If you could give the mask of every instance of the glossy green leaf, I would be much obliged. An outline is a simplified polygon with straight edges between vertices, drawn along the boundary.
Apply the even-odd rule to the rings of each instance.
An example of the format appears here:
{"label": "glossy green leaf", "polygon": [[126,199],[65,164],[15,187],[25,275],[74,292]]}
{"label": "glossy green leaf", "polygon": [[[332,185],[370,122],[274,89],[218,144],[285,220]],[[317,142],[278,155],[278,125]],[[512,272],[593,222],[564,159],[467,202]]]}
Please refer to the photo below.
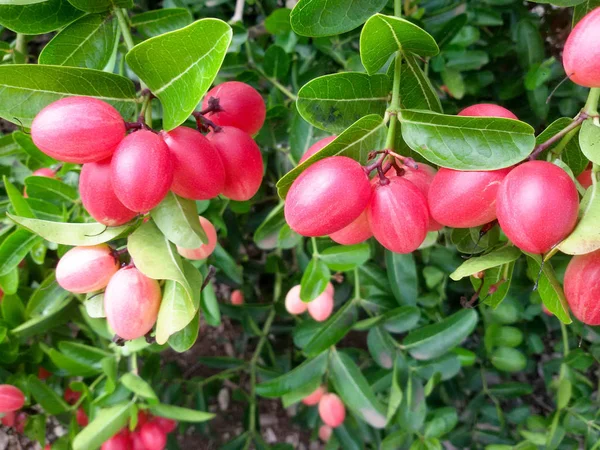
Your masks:
{"label": "glossy green leaf", "polygon": [[106,11],[114,8],[115,7],[127,8],[129,9],[133,7],[133,0],[68,0],[72,5],[81,10],[92,13],[96,13]]}
{"label": "glossy green leaf", "polygon": [[[511,285],[515,262],[489,269],[485,272],[485,276],[483,280],[483,287],[480,289],[483,296],[483,303],[495,309],[504,299],[507,295]],[[471,282],[475,290],[479,290],[482,280],[471,276]],[[497,291],[490,293],[490,288],[495,285]]]}
{"label": "glossy green leaf", "polygon": [[3,179],[5,190],[11,203],[14,210],[17,215],[29,218],[35,218],[35,215],[30,206],[21,193],[13,184],[9,182],[6,176]]}
{"label": "glossy green leaf", "polygon": [[18,266],[12,270],[4,275],[0,276],[0,289],[7,295],[11,295],[16,293],[18,288],[19,282],[19,273]]}
{"label": "glossy green leaf", "polygon": [[344,338],[352,328],[357,319],[358,313],[356,305],[353,301],[349,301],[319,327],[310,340],[303,349],[307,356],[315,356],[326,350]]}
{"label": "glossy green leaf", "polygon": [[66,184],[59,180],[47,177],[32,176],[25,179],[25,183],[28,195],[37,198],[46,200],[50,202],[63,203],[69,204],[74,202],[78,197],[76,189]]}
{"label": "glossy green leaf", "polygon": [[385,254],[387,273],[390,287],[396,299],[400,305],[415,305],[418,294],[418,285],[417,270],[413,254],[400,254],[391,252],[386,249]]}
{"label": "glossy green leaf", "polygon": [[[539,276],[538,291],[546,308],[564,323],[568,324],[572,322],[570,317],[568,304],[562,287],[557,278],[551,263],[548,261],[543,264],[542,272]],[[535,280],[538,276],[542,259],[540,255],[527,254],[527,260],[530,271],[530,277]]]}
{"label": "glossy green leaf", "polygon": [[415,306],[410,306],[406,305],[384,313],[382,326],[390,333],[403,333],[412,329],[417,325],[421,316],[420,309]]}
{"label": "glossy green leaf", "polygon": [[32,374],[28,378],[28,386],[30,391],[36,402],[40,404],[46,413],[55,415],[67,411],[69,407],[61,397],[57,394],[44,382],[37,378],[37,376]]}
{"label": "glossy green leaf", "polygon": [[100,410],[91,423],[80,432],[73,440],[73,450],[87,450],[99,448],[103,443],[122,429],[127,423],[133,402],[124,402],[108,408]]}
{"label": "glossy green leaf", "polygon": [[591,161],[597,164],[600,164],[600,127],[595,124],[593,120],[587,120],[583,122],[579,135],[579,144],[584,155]]}
{"label": "glossy green leaf", "polygon": [[399,408],[397,420],[402,429],[412,432],[416,432],[421,429],[424,422],[427,411],[427,405],[425,399],[425,395],[422,382],[410,371],[404,387],[404,393],[401,404]]}
{"label": "glossy green leaf", "polygon": [[106,317],[104,309],[104,293],[93,293],[91,294],[87,294],[86,299],[84,302],[84,306],[88,315],[92,318],[102,318]]}
{"label": "glossy green leaf", "polygon": [[198,336],[200,325],[200,317],[198,313],[186,327],[170,336],[168,342],[171,348],[180,353],[187,351],[195,344]]}
{"label": "glossy green leaf", "polygon": [[425,427],[424,436],[428,438],[439,438],[454,429],[458,422],[458,417],[456,409],[452,407],[446,407],[437,409]]}
{"label": "glossy green leaf", "polygon": [[596,8],[600,6],[600,0],[586,0],[575,7],[573,13],[573,26],[575,26],[583,17]]}
{"label": "glossy green leaf", "polygon": [[600,218],[600,184],[596,182],[596,186],[592,185],[586,192],[580,206],[580,219],[575,228],[568,237],[558,244],[558,249],[564,253],[572,255],[578,255],[590,253],[600,248],[600,232],[598,225]]}
{"label": "glossy green leaf", "polygon": [[219,306],[214,290],[213,286],[211,282],[209,282],[202,291],[201,296],[201,306],[204,317],[207,323],[211,326],[216,327],[221,324],[221,318]]}
{"label": "glossy green leaf", "polygon": [[160,204],[151,211],[151,215],[156,225],[160,230],[170,241],[179,246],[184,248],[193,249],[198,248],[209,241],[199,221],[195,201],[179,197],[170,190]]}
{"label": "glossy green leaf", "polygon": [[222,274],[226,276],[237,284],[243,284],[243,269],[225,249],[221,245],[217,244],[211,258],[214,260],[214,265],[218,268],[222,270]]}
{"label": "glossy green leaf", "polygon": [[121,377],[120,382],[128,389],[132,392],[145,399],[158,400],[157,396],[151,386],[143,379],[141,377],[130,372],[128,372]]}
{"label": "glossy green leaf", "polygon": [[66,0],[48,0],[43,2],[24,5],[0,5],[0,25],[18,33],[29,34],[44,34],[58,29],[78,18],[83,15],[83,12],[75,8]]}
{"label": "glossy green leaf", "polygon": [[29,156],[45,166],[49,166],[55,164],[57,160],[55,160],[41,151],[33,142],[31,136],[21,131],[16,131],[9,135],[13,137],[15,141]]}
{"label": "glossy green leaf", "polygon": [[10,234],[0,245],[0,275],[4,275],[15,269],[34,246],[41,242],[41,238],[38,236],[26,230],[18,229]]}
{"label": "glossy green leaf", "polygon": [[273,11],[265,20],[264,24],[267,31],[272,34],[276,35],[288,33],[291,30],[290,17],[291,10],[286,8],[278,8]]}
{"label": "glossy green leaf", "polygon": [[368,243],[363,243],[359,244],[347,246],[342,245],[329,247],[320,253],[319,257],[332,271],[350,271],[368,261],[370,257],[370,248]]}
{"label": "glossy green leaf", "polygon": [[328,267],[324,262],[317,258],[312,258],[305,270],[301,280],[301,285],[300,298],[305,302],[309,302],[313,300],[323,293],[329,282],[331,277],[331,273]]}
{"label": "glossy green leaf", "polygon": [[394,357],[396,353],[396,349],[393,341],[387,332],[380,326],[375,326],[368,331],[367,338],[367,345],[370,353],[377,364],[384,369],[392,369],[394,362]]}
{"label": "glossy green leaf", "polygon": [[450,278],[457,281],[467,276],[495,267],[515,261],[522,255],[521,251],[515,247],[507,246],[478,257],[473,257],[464,262],[460,267],[450,274]]}
{"label": "glossy green leaf", "polygon": [[150,405],[150,411],[156,416],[164,417],[179,421],[197,423],[203,422],[211,419],[216,416],[211,413],[175,406],[164,404]]}
{"label": "glossy green leaf", "polygon": [[165,8],[161,9],[149,11],[134,15],[131,19],[131,25],[146,37],[153,37],[182,28],[192,23],[193,19],[188,9],[184,8]]}
{"label": "glossy green leaf", "polygon": [[164,111],[163,126],[166,131],[171,130],[183,123],[194,110],[214,80],[222,63],[232,38],[231,27],[221,20],[215,19],[201,19],[182,29],[163,34],[140,43],[127,53],[126,60],[130,67],[160,100]]}
{"label": "glossy green leaf", "polygon": [[[436,112],[443,113],[442,106],[436,91],[428,77],[423,72],[416,57],[409,54],[405,54],[402,59],[401,72],[400,97],[401,107],[404,109],[422,109]],[[389,68],[392,72],[393,77],[393,65]]]}

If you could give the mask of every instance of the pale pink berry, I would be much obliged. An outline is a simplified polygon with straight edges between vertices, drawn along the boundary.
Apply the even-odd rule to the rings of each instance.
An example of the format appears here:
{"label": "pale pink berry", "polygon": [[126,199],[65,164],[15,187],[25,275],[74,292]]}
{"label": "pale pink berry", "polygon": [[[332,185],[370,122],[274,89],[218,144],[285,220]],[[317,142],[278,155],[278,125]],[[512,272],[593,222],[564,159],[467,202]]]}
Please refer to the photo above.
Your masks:
{"label": "pale pink berry", "polygon": [[344,404],[336,394],[329,393],[323,395],[319,403],[318,410],[321,418],[325,424],[333,428],[340,426],[344,422],[346,413]]}

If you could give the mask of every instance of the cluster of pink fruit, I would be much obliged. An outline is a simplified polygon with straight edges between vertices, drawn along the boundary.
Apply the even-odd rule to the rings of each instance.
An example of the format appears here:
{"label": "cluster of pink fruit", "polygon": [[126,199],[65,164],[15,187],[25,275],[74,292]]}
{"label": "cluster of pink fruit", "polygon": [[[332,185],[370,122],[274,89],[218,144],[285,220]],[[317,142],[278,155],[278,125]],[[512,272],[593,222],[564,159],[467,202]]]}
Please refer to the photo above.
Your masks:
{"label": "cluster of pink fruit", "polygon": [[2,415],[1,422],[4,425],[8,427],[15,427],[18,433],[23,433],[27,415],[23,412],[18,412],[23,406],[25,402],[25,397],[22,391],[13,385],[3,384],[0,387],[0,415]]}
{"label": "cluster of pink fruit", "polygon": [[301,300],[300,296],[301,286],[297,285],[291,288],[286,295],[285,302],[286,310],[293,315],[298,315],[308,311],[312,318],[320,322],[325,321],[332,313],[334,306],[334,289],[332,284],[328,283],[324,291],[314,299],[308,303]]}
{"label": "cluster of pink fruit", "polygon": [[308,406],[314,406],[318,405],[318,409],[319,415],[324,424],[319,428],[319,436],[323,441],[327,442],[331,435],[332,429],[340,426],[344,422],[346,414],[346,410],[342,401],[336,394],[328,393],[325,387],[321,386],[301,401]]}
{"label": "cluster of pink fruit", "polygon": [[[108,226],[119,226],[131,220],[138,214],[148,212],[161,202],[169,190],[182,197],[195,200],[207,200],[221,194],[233,200],[242,201],[250,199],[259,189],[263,174],[263,164],[261,152],[251,136],[262,127],[266,115],[264,102],[260,94],[249,85],[238,82],[226,82],[209,91],[203,103],[204,109],[195,115],[200,126],[208,124],[213,129],[205,136],[196,130],[182,126],[168,132],[155,132],[141,122],[126,123],[115,108],[101,100],[85,97],[70,97],[59,100],[47,106],[35,117],[31,129],[32,140],[43,152],[60,161],[83,164],[80,180],[80,192],[83,205],[94,219]],[[127,135],[128,129],[135,130]]]}
{"label": "cluster of pink fruit", "polygon": [[173,420],[156,416],[152,416],[143,411],[138,411],[136,430],[130,431],[128,427],[124,428],[112,437],[101,446],[101,450],[162,450],[166,447],[167,435],[175,430],[177,426],[177,422]]}

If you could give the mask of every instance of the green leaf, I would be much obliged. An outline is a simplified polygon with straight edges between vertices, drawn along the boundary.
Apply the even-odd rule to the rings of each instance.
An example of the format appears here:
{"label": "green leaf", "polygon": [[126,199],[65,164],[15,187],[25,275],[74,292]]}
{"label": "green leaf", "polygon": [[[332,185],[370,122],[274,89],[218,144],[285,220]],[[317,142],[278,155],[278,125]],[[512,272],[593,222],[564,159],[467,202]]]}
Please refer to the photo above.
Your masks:
{"label": "green leaf", "polygon": [[337,133],[341,132],[364,116],[371,114],[376,114],[382,116],[385,112],[391,88],[391,80],[384,74],[369,75],[356,72],[349,72],[322,76],[314,79],[305,84],[298,92],[297,108],[304,119],[316,127],[332,133]]}
{"label": "green leaf", "polygon": [[12,233],[4,240],[0,246],[0,275],[4,275],[14,270],[30,251],[30,250],[42,241],[40,237],[33,234],[26,230],[18,229]]}
{"label": "green leaf", "polygon": [[415,305],[417,300],[418,292],[418,283],[417,270],[413,254],[400,254],[391,252],[386,249],[385,254],[387,273],[390,287],[396,299],[400,305]]}
{"label": "green leaf", "polygon": [[215,328],[221,324],[221,318],[219,306],[213,286],[211,282],[209,282],[202,291],[201,296],[201,306],[204,317],[207,323]]}
{"label": "green leaf", "polygon": [[387,332],[380,326],[375,326],[368,331],[367,338],[367,343],[369,351],[376,363],[381,367],[385,369],[392,369],[394,362],[394,357],[396,353],[396,349],[393,341]]}
{"label": "green leaf", "polygon": [[558,249],[564,253],[571,255],[578,255],[590,253],[600,248],[600,231],[598,225],[600,218],[600,183],[596,183],[587,190],[580,206],[580,219],[575,228],[568,237],[558,244]]}
{"label": "green leaf", "polygon": [[133,8],[133,0],[68,0],[72,5],[81,10],[92,13],[96,13],[100,12],[107,11],[116,7],[126,8],[128,9]]}
{"label": "green leaf", "polygon": [[329,247],[320,253],[319,257],[332,271],[350,271],[368,261],[371,255],[370,252],[370,248],[368,242],[359,244],[346,246],[342,245]]}
{"label": "green leaf", "polygon": [[356,305],[353,301],[349,301],[317,329],[310,340],[303,349],[307,356],[315,356],[326,350],[344,338],[352,328],[358,317]]}
{"label": "green leaf", "polygon": [[560,379],[558,388],[557,397],[557,408],[562,409],[566,408],[571,399],[572,395],[572,384],[568,378],[564,377]]}
{"label": "green leaf", "polygon": [[118,23],[111,15],[91,14],[82,17],[69,25],[56,35],[43,49],[39,57],[39,64],[79,67],[102,70],[108,63],[112,55],[117,37]]}
{"label": "green leaf", "polygon": [[125,77],[97,70],[69,67],[31,64],[27,65],[0,65],[0,117],[26,127],[30,127],[35,116],[46,106],[62,98],[70,96],[89,96],[108,102],[116,108],[126,120],[133,118],[136,108],[135,88],[133,82]]}
{"label": "green leaf", "polygon": [[73,450],[84,450],[97,449],[111,437],[120,431],[128,423],[131,407],[135,404],[132,402],[124,402],[109,408],[99,410],[93,421],[78,434],[73,441]]}
{"label": "green leaf", "polygon": [[384,313],[382,326],[390,333],[403,333],[412,329],[416,326],[421,316],[420,309],[415,306],[403,306]]}
{"label": "green leaf", "polygon": [[[418,59],[414,55],[405,54],[402,60],[401,73],[400,96],[401,107],[404,109],[422,109],[436,112],[443,113],[442,106],[436,91],[428,77],[424,73],[418,63]],[[393,73],[394,65],[391,65],[389,75],[392,79]]]}
{"label": "green leaf", "polygon": [[492,268],[515,261],[522,255],[521,251],[515,247],[510,246],[506,246],[493,251],[482,256],[470,258],[466,261],[449,276],[452,280],[457,281],[467,276]]}
{"label": "green leaf", "polygon": [[427,407],[423,385],[419,378],[411,372],[409,372],[401,404],[399,408],[397,421],[401,428],[407,431],[416,432],[421,429],[427,412]]}
{"label": "green leaf", "polygon": [[595,125],[594,121],[589,119],[583,122],[579,135],[579,144],[584,155],[593,163],[600,164],[600,126]]}
{"label": "green leaf", "polygon": [[236,284],[241,285],[243,282],[243,269],[227,251],[219,244],[217,244],[211,258],[217,268],[221,269],[222,273],[230,279]]}
{"label": "green leaf", "polygon": [[417,329],[409,333],[407,337],[403,340],[402,344],[409,352],[413,358],[420,360],[426,360],[435,358],[442,355],[449,350],[458,345],[474,330],[478,320],[477,313],[472,309],[464,309],[447,317],[440,322]]}
{"label": "green leaf", "polygon": [[187,351],[193,346],[197,339],[200,326],[200,318],[199,312],[186,327],[170,336],[168,340],[169,345],[176,351],[180,353]]}
{"label": "green leaf", "polygon": [[[472,276],[470,279],[475,290],[479,290],[485,295],[484,303],[495,309],[504,299],[508,293],[511,284],[513,271],[515,266],[515,261],[506,265],[504,265],[489,269],[485,272],[485,276],[483,280],[483,286],[480,290],[482,280]],[[489,293],[492,285],[495,285],[497,289],[495,292]]]}
{"label": "green leaf", "polygon": [[[542,272],[539,276],[538,288],[537,289],[544,304],[548,310],[564,323],[568,324],[572,322],[570,317],[568,304],[562,287],[557,278],[551,263],[548,261],[543,264]],[[527,253],[527,260],[531,278],[535,280],[538,276],[542,259],[540,255],[535,255]]]}
{"label": "green leaf", "polygon": [[393,367],[392,380],[392,384],[390,389],[390,393],[387,412],[387,424],[389,425],[391,421],[394,417],[402,401],[403,397],[403,393],[402,389],[400,385],[400,380],[401,368],[399,368],[399,364],[403,361],[402,359],[397,357],[394,361]]}
{"label": "green leaf", "polygon": [[31,208],[23,196],[17,188],[13,184],[9,182],[7,177],[4,175],[3,180],[6,192],[16,214],[24,217],[31,218],[35,218],[35,215]]}
{"label": "green leaf", "polygon": [[365,163],[368,155],[374,148],[381,148],[384,144],[387,129],[381,117],[376,115],[369,115],[360,119],[343,132],[334,140],[320,151],[292,170],[279,180],[277,187],[279,196],[284,199],[290,187],[296,178],[307,168],[314,163],[321,159],[332,156],[345,156],[350,157],[360,162]]}
{"label": "green leaf", "polygon": [[331,0],[325,3],[321,0],[300,0],[293,9],[290,16],[291,26],[296,33],[302,36],[329,36],[343,33],[355,29],[366,21],[369,17],[378,12],[386,5],[387,0]]}
{"label": "green leaf", "polygon": [[163,108],[163,126],[166,131],[170,131],[183,123],[194,110],[216,77],[232,38],[232,31],[230,26],[218,19],[201,19],[184,28],[149,39],[137,45],[127,53],[126,60],[130,67],[160,100]]}
{"label": "green leaf", "polygon": [[62,341],[58,345],[59,350],[65,355],[81,364],[98,370],[102,370],[102,361],[108,357],[113,357],[113,354],[100,349],[75,342]]}
{"label": "green leaf", "polygon": [[519,162],[529,155],[535,146],[534,130],[530,125],[516,120],[500,118],[450,116],[431,112],[412,110],[401,110],[402,136],[409,147],[422,155],[431,162],[439,166],[460,170],[491,170],[508,167]]}
{"label": "green leaf", "polygon": [[114,239],[123,234],[131,228],[131,226],[125,225],[118,227],[108,227],[99,223],[62,223],[16,216],[7,214],[9,218],[19,225],[49,241],[59,244],[74,246],[89,246],[107,242]]}
{"label": "green leaf", "polygon": [[458,417],[456,409],[452,407],[444,407],[436,410],[428,423],[426,424],[425,429],[424,436],[428,438],[439,438],[454,429],[458,422]]}
{"label": "green leaf", "polygon": [[500,371],[513,373],[522,371],[526,366],[527,361],[523,353],[515,349],[507,347],[498,347],[492,354],[490,360],[493,366]]}
{"label": "green leaf", "polygon": [[522,68],[527,69],[531,66],[537,64],[542,63],[545,53],[543,40],[540,33],[539,26],[535,24],[527,18],[524,18],[519,21],[516,27],[516,48],[518,57]]}
{"label": "green leaf", "polygon": [[37,148],[37,147],[33,142],[31,136],[21,131],[16,131],[8,136],[12,136],[17,144],[32,158],[36,160],[40,163],[45,166],[49,166],[55,164],[56,160],[47,155]]}
{"label": "green leaf", "polygon": [[0,5],[0,25],[1,25],[17,33],[28,34],[44,34],[58,29],[71,22],[81,16],[83,12],[75,8],[66,0],[47,0],[39,3],[23,5]]}
{"label": "green leaf", "polygon": [[265,28],[268,32],[272,34],[277,35],[285,34],[291,31],[290,16],[291,10],[286,8],[278,8],[273,11],[265,20],[264,24]]}
{"label": "green leaf", "polygon": [[279,234],[282,228],[286,223],[285,221],[283,208],[285,203],[281,202],[273,209],[255,231],[254,236],[254,241],[259,248],[265,250],[269,250],[277,248]]}
{"label": "green leaf", "polygon": [[146,399],[159,400],[155,393],[151,386],[144,380],[141,377],[130,372],[128,372],[121,377],[120,381],[127,389],[141,397]]}
{"label": "green leaf", "polygon": [[320,294],[324,292],[331,277],[331,273],[328,267],[324,262],[317,258],[312,258],[305,270],[301,280],[301,285],[300,298],[305,302],[309,302],[317,298]]}
{"label": "green leaf", "polygon": [[210,420],[216,416],[214,414],[196,410],[175,406],[163,404],[158,404],[156,405],[151,405],[150,410],[153,415],[172,419],[177,421],[198,423]]}
{"label": "green leaf", "polygon": [[44,382],[38,379],[36,375],[32,374],[27,378],[29,390],[36,401],[44,409],[46,413],[54,415],[60,414],[68,410],[70,408],[61,397],[57,394]]}
{"label": "green leaf", "polygon": [[92,293],[86,295],[86,299],[84,302],[85,309],[88,315],[92,318],[103,318],[107,316],[104,310],[104,293]]}
{"label": "green leaf", "polygon": [[575,6],[573,13],[573,20],[572,22],[574,27],[585,15],[594,10],[595,8],[600,7],[600,0],[587,0],[582,3]]}
{"label": "green leaf", "polygon": [[32,176],[25,179],[25,187],[26,185],[28,195],[37,198],[46,200],[50,202],[63,203],[72,204],[78,197],[76,189],[66,184],[59,180],[47,177]]}
{"label": "green leaf", "polygon": [[356,415],[373,427],[380,429],[385,427],[387,421],[386,416],[386,410],[376,397],[363,374],[359,368],[349,356],[334,349],[331,352],[329,367],[332,376],[330,379],[335,389],[346,406]]}
{"label": "green leaf", "polygon": [[135,28],[142,34],[147,37],[153,37],[182,28],[192,23],[193,19],[188,9],[184,8],[163,8],[134,15],[131,19],[131,25]]}
{"label": "green leaf", "polygon": [[209,241],[199,221],[195,201],[187,199],[181,198],[170,190],[158,206],[151,210],[151,215],[156,225],[165,236],[172,242],[181,247],[192,249],[198,248]]}
{"label": "green leaf", "polygon": [[433,37],[428,33],[413,23],[401,18],[379,14],[375,14],[367,20],[361,32],[360,39],[360,54],[363,65],[369,74],[376,73],[387,62],[391,55],[398,51],[406,53],[412,53],[422,56],[434,56],[439,53],[439,49]]}
{"label": "green leaf", "polygon": [[[2,315],[3,320],[7,322],[11,327],[17,326],[24,322],[25,318],[25,309],[23,303],[17,295],[5,294],[1,303],[0,302],[0,307]],[[1,287],[4,289],[4,286]]]}
{"label": "green leaf", "polygon": [[[588,165],[588,160],[583,154],[580,145],[580,140],[575,136],[568,142],[560,154],[561,159],[568,165],[576,176],[580,174]],[[564,117],[558,119],[553,122],[543,131],[536,137],[536,145],[540,145],[557,134],[573,122],[573,119]],[[542,152],[538,158],[542,160],[546,159],[550,152],[554,150],[559,144],[560,141],[550,146],[547,150]]]}
{"label": "green leaf", "polygon": [[264,55],[263,66],[265,73],[269,76],[276,79],[284,79],[288,73],[290,68],[290,57],[283,48],[277,45],[273,45],[268,47]]}

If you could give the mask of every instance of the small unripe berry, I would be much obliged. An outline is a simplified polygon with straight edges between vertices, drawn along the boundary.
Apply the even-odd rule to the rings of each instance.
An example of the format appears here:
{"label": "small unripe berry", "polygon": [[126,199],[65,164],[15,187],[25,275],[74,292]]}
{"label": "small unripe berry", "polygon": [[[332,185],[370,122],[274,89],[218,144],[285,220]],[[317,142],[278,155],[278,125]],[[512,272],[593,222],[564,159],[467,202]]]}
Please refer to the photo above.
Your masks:
{"label": "small unripe berry", "polygon": [[464,109],[457,114],[460,116],[472,116],[491,117],[506,118],[518,120],[517,116],[507,109],[498,105],[492,104],[487,104],[483,103],[470,106]]}
{"label": "small unripe berry", "polygon": [[333,430],[330,426],[326,425],[322,425],[319,429],[319,438],[324,442],[328,442],[330,438],[333,431]]}
{"label": "small unripe berry", "polygon": [[286,295],[285,301],[285,305],[286,309],[290,314],[294,315],[298,315],[306,312],[308,304],[304,302],[300,299],[300,294],[301,286],[297,285],[290,289]]}
{"label": "small unripe berry", "polygon": [[344,422],[346,413],[344,404],[338,396],[332,393],[328,393],[323,395],[319,403],[318,410],[321,418],[325,424],[333,428],[340,426]]}
{"label": "small unripe berry", "polygon": [[157,423],[153,422],[149,422],[140,428],[140,433],[142,441],[148,450],[162,450],[166,447],[167,436],[165,432]]}
{"label": "small unripe berry", "polygon": [[88,417],[83,408],[79,407],[76,413],[76,421],[80,427],[85,427],[87,426],[89,422]]}
{"label": "small unripe berry", "polygon": [[163,417],[154,417],[151,421],[155,423],[166,433],[170,433],[176,429],[177,427],[177,422],[174,420]]}
{"label": "small unripe berry", "polygon": [[302,400],[303,403],[308,406],[313,406],[318,404],[323,396],[326,392],[325,388],[323,386],[319,386],[315,391],[306,397]]}
{"label": "small unripe berry", "polygon": [[115,257],[111,248],[106,243],[93,246],[85,246],[75,247],[68,251],[59,261],[56,268],[56,278],[59,285],[64,289],[70,292],[77,293],[88,293],[97,291],[106,287],[110,279],[117,271],[119,267],[118,261]]}
{"label": "small unripe berry", "polygon": [[238,290],[234,290],[231,294],[230,300],[232,305],[243,305],[244,303],[244,295],[242,291]]}
{"label": "small unripe berry", "polygon": [[207,113],[207,117],[216,124],[220,126],[232,126],[252,135],[259,131],[265,121],[266,113],[266,109],[264,101],[261,96],[254,88],[247,84],[235,81],[229,81],[216,86],[207,93],[202,102],[202,108],[205,109],[209,106],[209,100],[211,97],[218,98],[220,107],[223,111]]}
{"label": "small unripe berry", "polygon": [[22,391],[18,388],[14,386],[6,384],[2,384],[0,387],[0,413],[16,411],[22,408],[25,402],[25,397]]}
{"label": "small unripe berry", "polygon": [[592,179],[592,170],[590,169],[586,169],[580,174],[576,177],[577,181],[580,183],[582,187],[586,189],[588,188],[593,184]]}
{"label": "small unripe berry", "polygon": [[173,163],[168,147],[160,136],[147,130],[139,130],[128,135],[120,144],[114,154],[111,164],[111,178],[114,191],[118,199],[130,210],[138,212],[147,212],[157,206],[163,199],[169,190],[173,180]]}
{"label": "small unripe berry", "polygon": [[128,435],[122,434],[123,433],[118,433],[102,444],[101,450],[131,450],[131,443]]}
{"label": "small unripe berry", "polygon": [[360,215],[360,216],[347,226],[329,235],[330,238],[336,243],[344,245],[354,245],[365,241],[373,236],[369,223],[367,213],[367,208]]}
{"label": "small unripe berry", "polygon": [[334,301],[333,297],[327,289],[316,298],[307,304],[308,313],[315,321],[321,322],[327,320],[330,316],[334,308]]}
{"label": "small unripe berry", "polygon": [[600,251],[596,251],[588,254],[574,256],[568,264],[564,279],[564,291],[571,310],[577,319],[586,324],[593,326],[600,325]]}
{"label": "small unripe berry", "polygon": [[563,52],[563,64],[566,75],[575,83],[587,87],[600,87],[600,48],[597,44],[600,37],[600,8],[596,8],[580,20],[570,33],[566,41]]}
{"label": "small unripe berry", "polygon": [[107,321],[116,334],[123,339],[130,340],[141,337],[150,331],[156,322],[162,296],[158,282],[145,276],[136,267],[129,266],[119,270],[111,279],[105,291],[104,298],[104,305]]}
{"label": "small unripe berry", "polygon": [[98,161],[111,156],[117,146],[125,136],[125,123],[117,110],[107,103],[97,99],[88,97],[67,97],[52,103],[41,110],[34,120],[31,127],[31,135],[34,142],[43,152],[52,157],[61,161],[76,163],[82,163]]}
{"label": "small unripe berry", "polygon": [[307,150],[302,156],[298,164],[301,164],[313,155],[322,149],[334,140],[338,136],[330,136],[322,139],[318,141],[310,147]]}
{"label": "small unripe berry", "polygon": [[320,236],[332,234],[349,225],[360,216],[369,202],[371,192],[369,180],[359,163],[350,158],[341,156],[334,156],[317,161],[300,174],[290,188],[286,200],[284,210],[286,221],[293,230],[304,236]]}
{"label": "small unripe berry", "polygon": [[526,252],[538,254],[545,253],[567,236],[573,229],[577,221],[579,205],[579,198],[574,182],[563,169],[551,163],[543,161],[529,161],[513,169],[502,182],[497,194],[496,210],[499,223],[506,236],[519,248]]}
{"label": "small unripe berry", "polygon": [[180,255],[193,260],[202,260],[208,258],[213,252],[217,243],[217,236],[215,228],[210,221],[203,217],[199,216],[200,223],[207,236],[208,242],[195,249],[189,249],[178,246],[176,247]]}

